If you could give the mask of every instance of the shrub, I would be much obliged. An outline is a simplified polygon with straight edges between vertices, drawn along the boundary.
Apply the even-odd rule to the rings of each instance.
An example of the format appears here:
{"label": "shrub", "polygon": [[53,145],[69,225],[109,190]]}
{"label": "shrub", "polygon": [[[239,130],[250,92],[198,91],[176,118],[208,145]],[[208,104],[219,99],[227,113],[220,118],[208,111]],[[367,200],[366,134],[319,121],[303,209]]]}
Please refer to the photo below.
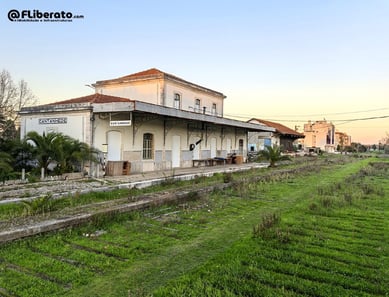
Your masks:
{"label": "shrub", "polygon": [[185,200],[190,201],[199,199],[203,196],[197,191],[190,191],[187,195],[187,199]]}
{"label": "shrub", "polygon": [[175,175],[175,170],[173,169],[171,174],[170,176],[164,173],[163,172],[164,178],[164,179],[161,183],[162,186],[170,186],[176,184],[177,180],[176,182]]}
{"label": "shrub", "polygon": [[373,194],[375,191],[374,187],[372,185],[364,183],[360,184],[359,186],[364,194],[366,195]]}
{"label": "shrub", "polygon": [[322,206],[326,208],[330,208],[333,204],[334,200],[330,197],[325,197],[321,199],[320,202]]}
{"label": "shrub", "polygon": [[28,215],[32,215],[39,214],[51,211],[53,204],[52,194],[48,194],[47,195],[37,198],[29,200],[24,200],[20,202],[25,206],[26,211]]}
{"label": "shrub", "polygon": [[313,202],[314,203],[312,203],[308,206],[309,210],[313,211],[318,209],[318,205],[317,204]]}
{"label": "shrub", "polygon": [[347,192],[345,193],[344,193],[343,197],[346,202],[350,204],[352,203],[352,201],[353,197],[351,193]]}
{"label": "shrub", "polygon": [[261,219],[261,221],[258,225],[254,226],[253,227],[253,237],[257,237],[266,235],[266,231],[270,229],[279,223],[281,219],[279,214],[275,213],[272,213],[268,214],[264,214]]}
{"label": "shrub", "polygon": [[193,182],[195,184],[200,184],[206,181],[206,177],[204,176],[195,175],[195,179],[194,177]]}
{"label": "shrub", "polygon": [[233,181],[233,176],[231,172],[227,172],[223,173],[223,182],[225,183],[229,183]]}
{"label": "shrub", "polygon": [[291,240],[290,233],[287,229],[287,231],[283,231],[282,229],[278,228],[275,231],[276,237],[279,242],[283,244],[289,243]]}

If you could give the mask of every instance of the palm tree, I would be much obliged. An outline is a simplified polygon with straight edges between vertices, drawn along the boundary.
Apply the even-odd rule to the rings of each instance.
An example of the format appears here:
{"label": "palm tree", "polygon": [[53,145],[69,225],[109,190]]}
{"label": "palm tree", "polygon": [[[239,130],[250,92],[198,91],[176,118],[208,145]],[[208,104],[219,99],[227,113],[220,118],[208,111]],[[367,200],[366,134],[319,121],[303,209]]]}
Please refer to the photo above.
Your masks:
{"label": "palm tree", "polygon": [[5,141],[7,142],[3,144],[6,149],[6,151],[10,153],[14,160],[13,165],[13,167],[15,171],[19,171],[24,168],[25,169],[31,169],[32,165],[33,155],[34,146],[30,143],[28,143],[25,139],[23,140],[16,138],[16,139]]}
{"label": "palm tree", "polygon": [[98,150],[92,148],[87,144],[80,141],[67,136],[64,136],[62,140],[62,157],[57,160],[60,164],[61,169],[61,173],[69,172],[78,171],[83,167],[85,161],[97,162],[97,158]]}
{"label": "palm tree", "polygon": [[61,133],[52,132],[42,135],[35,131],[31,131],[26,135],[26,140],[33,142],[34,146],[35,146],[34,151],[34,155],[38,162],[40,168],[44,168],[45,173],[49,165],[52,161],[56,161],[58,154],[60,154],[62,150],[61,143],[62,143],[61,138],[63,137]]}
{"label": "palm tree", "polygon": [[83,167],[84,161],[98,162],[96,156],[98,151],[92,148],[87,144],[79,141],[61,133],[57,133],[53,132],[41,135],[34,131],[27,133],[27,139],[33,142],[35,146],[35,156],[41,168],[44,168],[46,173],[48,167],[51,162],[57,163],[56,172],[60,174],[67,172],[71,172],[80,170]]}
{"label": "palm tree", "polygon": [[268,160],[270,163],[269,167],[274,167],[276,166],[276,162],[283,160],[290,160],[290,157],[286,155],[282,155],[281,152],[281,147],[277,145],[272,145],[274,146],[266,146],[265,149],[260,152],[259,158],[262,159]]}
{"label": "palm tree", "polygon": [[11,155],[5,152],[1,151],[0,152],[0,178],[3,182],[3,184],[5,180],[13,170],[12,166],[11,165],[12,159]]}

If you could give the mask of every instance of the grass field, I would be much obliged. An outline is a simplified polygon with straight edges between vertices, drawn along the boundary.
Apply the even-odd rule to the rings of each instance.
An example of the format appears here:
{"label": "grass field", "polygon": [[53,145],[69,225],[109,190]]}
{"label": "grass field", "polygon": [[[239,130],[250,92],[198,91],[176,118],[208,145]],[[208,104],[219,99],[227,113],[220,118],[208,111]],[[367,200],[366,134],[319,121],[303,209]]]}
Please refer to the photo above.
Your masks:
{"label": "grass field", "polygon": [[201,197],[193,193],[193,201],[168,205],[113,217],[102,217],[87,225],[77,228],[18,241],[0,247],[0,296],[364,296],[389,296],[389,164],[380,159],[359,159],[352,162],[327,161],[319,170],[293,175],[285,174],[254,183],[248,178],[232,177],[237,181],[230,189]]}

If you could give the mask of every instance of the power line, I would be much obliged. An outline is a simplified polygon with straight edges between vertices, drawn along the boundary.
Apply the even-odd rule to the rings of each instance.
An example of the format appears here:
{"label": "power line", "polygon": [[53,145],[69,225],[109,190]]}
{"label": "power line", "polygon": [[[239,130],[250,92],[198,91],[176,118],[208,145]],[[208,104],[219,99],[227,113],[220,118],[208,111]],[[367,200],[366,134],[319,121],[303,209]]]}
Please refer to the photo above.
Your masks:
{"label": "power line", "polygon": [[[345,122],[337,124],[338,125],[346,124],[347,123],[357,121],[364,121],[369,120],[380,119],[389,118],[389,115],[385,115],[383,116],[379,116],[362,118],[344,119],[329,119],[330,122]],[[305,120],[287,119],[276,119],[262,118],[262,119],[270,121],[279,122],[298,122],[305,123],[309,120]],[[246,117],[235,116],[233,117],[242,118],[248,118]]]}
{"label": "power line", "polygon": [[[324,114],[320,114],[296,115],[290,115],[294,117],[307,116],[322,116],[327,117],[333,115],[340,115],[351,114],[362,113],[378,111],[389,110],[389,108],[377,108],[379,109],[361,110],[358,111],[342,112],[328,113]],[[286,114],[285,116],[287,116]]]}
{"label": "power line", "polygon": [[346,120],[345,122],[341,123],[336,124],[339,125],[337,126],[351,122],[358,121],[372,120],[377,119],[389,118],[389,114],[388,116],[384,116],[370,117],[366,118],[352,119]]}
{"label": "power line", "polygon": [[[329,118],[329,116],[334,115],[340,115],[351,114],[362,113],[378,111],[389,110],[389,108],[385,107],[383,108],[371,109],[367,110],[363,110],[346,112],[340,112],[321,114],[307,114],[297,115],[293,114],[283,115],[278,115],[275,117],[320,117]],[[229,116],[237,118],[254,118],[258,117],[258,115],[246,114],[227,114],[225,113],[226,116]],[[285,120],[277,120],[280,121],[295,121],[302,122],[304,121],[292,119],[294,120],[287,120],[283,119]],[[346,120],[338,120],[341,121],[348,121]]]}

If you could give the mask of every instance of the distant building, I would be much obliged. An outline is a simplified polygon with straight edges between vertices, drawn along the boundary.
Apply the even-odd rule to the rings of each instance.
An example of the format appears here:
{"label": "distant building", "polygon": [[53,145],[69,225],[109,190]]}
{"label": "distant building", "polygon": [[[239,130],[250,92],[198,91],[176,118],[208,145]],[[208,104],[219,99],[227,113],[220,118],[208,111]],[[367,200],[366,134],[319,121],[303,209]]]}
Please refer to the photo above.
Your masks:
{"label": "distant building", "polygon": [[336,131],[335,134],[335,146],[337,150],[343,150],[345,147],[350,146],[351,146],[351,136],[350,136],[343,132]]}
{"label": "distant building", "polygon": [[283,151],[293,151],[297,140],[305,137],[304,134],[300,133],[281,124],[265,120],[252,118],[247,122],[251,123],[261,125],[265,127],[270,127],[275,129],[275,132],[265,131],[253,132],[249,132],[248,137],[248,151],[258,151],[262,150],[267,146],[271,146],[276,145],[281,146]]}
{"label": "distant building", "polygon": [[314,150],[314,151],[319,149],[326,152],[335,152],[336,147],[335,144],[335,126],[331,123],[330,123],[325,120],[318,121],[312,122],[310,121],[306,124],[304,124],[304,136],[305,134],[304,143],[304,147],[306,151]]}

